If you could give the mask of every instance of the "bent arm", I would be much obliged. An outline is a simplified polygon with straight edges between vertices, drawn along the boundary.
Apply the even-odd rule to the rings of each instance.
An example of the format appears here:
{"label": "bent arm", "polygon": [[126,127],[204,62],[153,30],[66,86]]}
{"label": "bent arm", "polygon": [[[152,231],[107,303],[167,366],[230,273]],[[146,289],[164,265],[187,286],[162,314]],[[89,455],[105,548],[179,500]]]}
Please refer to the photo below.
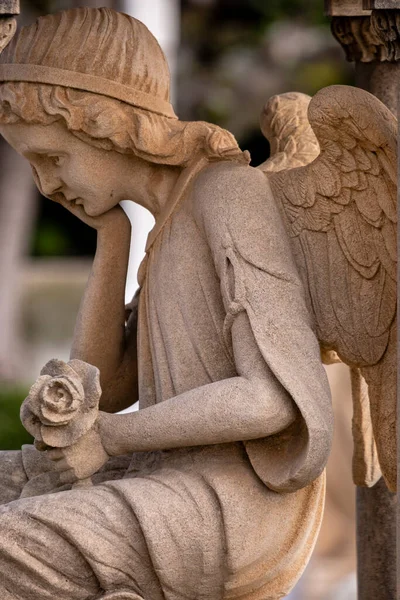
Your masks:
{"label": "bent arm", "polygon": [[118,207],[102,217],[101,226],[97,226],[97,243],[96,254],[77,317],[71,354],[71,359],[79,359],[99,367],[102,392],[100,408],[108,412],[115,412],[133,404],[137,399],[137,367],[135,314],[131,316],[129,327],[125,328],[125,314],[124,297],[130,245],[130,222],[121,209]]}
{"label": "bent arm", "polygon": [[297,410],[290,396],[276,379],[265,362],[258,348],[246,313],[242,312],[236,317],[232,327],[232,340],[238,376],[216,382],[194,389],[148,408],[132,413],[121,415],[109,415],[101,412],[99,420],[102,440],[108,455],[116,455],[139,451],[145,451],[190,446],[216,444],[260,438],[277,433],[290,425],[296,418]]}

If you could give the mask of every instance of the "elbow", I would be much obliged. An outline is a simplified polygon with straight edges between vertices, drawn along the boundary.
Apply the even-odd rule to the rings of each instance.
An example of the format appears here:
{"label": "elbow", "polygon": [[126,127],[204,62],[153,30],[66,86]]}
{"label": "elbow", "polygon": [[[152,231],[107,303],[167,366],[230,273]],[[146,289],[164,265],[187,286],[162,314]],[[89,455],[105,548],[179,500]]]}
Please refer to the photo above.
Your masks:
{"label": "elbow", "polygon": [[261,438],[276,434],[290,426],[296,419],[298,415],[298,410],[289,393],[277,382],[266,382],[260,378],[246,381],[247,392],[244,400],[244,409],[248,418],[249,431],[247,439],[254,439]]}

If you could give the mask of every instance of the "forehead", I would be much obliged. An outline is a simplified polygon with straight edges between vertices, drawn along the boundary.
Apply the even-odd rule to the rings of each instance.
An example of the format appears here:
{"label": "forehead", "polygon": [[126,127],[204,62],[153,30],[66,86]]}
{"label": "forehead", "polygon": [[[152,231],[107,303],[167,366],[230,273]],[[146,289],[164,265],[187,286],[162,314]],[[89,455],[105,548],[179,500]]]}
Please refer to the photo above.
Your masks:
{"label": "forehead", "polygon": [[55,123],[48,125],[40,125],[21,123],[0,125],[0,133],[6,140],[18,153],[22,154],[60,150],[69,146],[74,141],[74,136],[60,123]]}

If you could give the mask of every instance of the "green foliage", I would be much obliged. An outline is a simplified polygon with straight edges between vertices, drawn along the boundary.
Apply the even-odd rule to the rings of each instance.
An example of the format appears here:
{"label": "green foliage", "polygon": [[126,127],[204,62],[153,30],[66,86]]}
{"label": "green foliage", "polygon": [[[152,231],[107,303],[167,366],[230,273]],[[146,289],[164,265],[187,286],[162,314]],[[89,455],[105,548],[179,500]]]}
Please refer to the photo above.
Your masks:
{"label": "green foliage", "polygon": [[328,19],[324,15],[323,4],[322,0],[250,0],[249,3],[252,8],[258,11],[266,20],[270,22],[281,19],[296,19],[310,25],[327,23]]}
{"label": "green foliage", "polygon": [[348,83],[343,81],[343,73],[339,64],[336,64],[327,60],[322,60],[313,62],[300,64],[297,71],[293,76],[293,88],[313,96],[321,88],[339,83]]}
{"label": "green foliage", "polygon": [[28,443],[33,443],[32,437],[26,432],[21,423],[19,415],[20,407],[28,392],[26,388],[11,386],[6,386],[2,385],[0,389],[0,450],[11,450],[20,449],[21,445]]}
{"label": "green foliage", "polygon": [[67,254],[70,244],[67,236],[60,225],[57,223],[53,223],[49,221],[43,221],[36,230],[33,243],[33,251],[36,256],[61,256]]}

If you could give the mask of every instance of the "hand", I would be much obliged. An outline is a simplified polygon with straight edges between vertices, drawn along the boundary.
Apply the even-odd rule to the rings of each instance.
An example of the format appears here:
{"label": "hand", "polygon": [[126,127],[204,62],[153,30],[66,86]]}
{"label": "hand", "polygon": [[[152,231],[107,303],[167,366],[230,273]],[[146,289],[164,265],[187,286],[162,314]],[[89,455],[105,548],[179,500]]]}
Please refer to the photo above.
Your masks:
{"label": "hand", "polygon": [[62,194],[56,194],[50,199],[61,205],[80,220],[89,226],[99,231],[104,228],[115,227],[120,231],[127,228],[130,232],[130,221],[123,209],[118,205],[101,215],[94,217],[88,215],[82,206],[66,200]]}
{"label": "hand", "polygon": [[88,478],[99,470],[107,461],[109,457],[103,445],[100,434],[97,422],[90,431],[80,438],[76,443],[68,447],[62,448],[53,448],[46,451],[47,456],[55,463],[55,468],[60,474],[60,483],[64,484],[71,483]]}

